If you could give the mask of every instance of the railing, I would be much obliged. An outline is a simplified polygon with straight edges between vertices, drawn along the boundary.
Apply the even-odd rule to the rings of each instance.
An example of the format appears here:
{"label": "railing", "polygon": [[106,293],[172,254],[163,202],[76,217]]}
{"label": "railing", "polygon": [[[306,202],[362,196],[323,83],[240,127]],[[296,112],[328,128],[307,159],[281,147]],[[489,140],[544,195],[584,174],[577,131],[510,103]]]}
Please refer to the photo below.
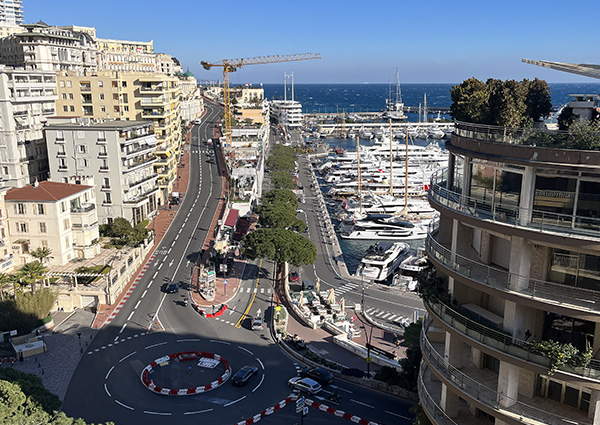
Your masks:
{"label": "railing", "polygon": [[429,233],[426,242],[426,249],[429,255],[442,265],[466,278],[489,287],[516,294],[520,296],[533,298],[539,301],[582,309],[596,313],[600,313],[600,292],[578,287],[571,286],[530,278],[512,273],[505,270],[489,266],[458,254],[452,254],[451,250],[443,246],[435,240],[433,233]]}
{"label": "railing", "polygon": [[446,425],[459,425],[452,419],[451,419],[435,401],[431,396],[427,390],[423,380],[423,375],[425,366],[422,362],[420,369],[418,384],[419,399],[422,406],[429,414],[429,416],[433,419],[435,424]]}
{"label": "railing", "polygon": [[[541,355],[532,352],[526,349],[529,343],[526,341],[515,338],[506,332],[499,329],[495,329],[473,320],[462,314],[454,308],[450,307],[439,301],[425,300],[425,304],[429,310],[440,320],[445,323],[456,331],[486,346],[519,359],[535,364],[546,369],[550,369],[550,359]],[[600,360],[591,360],[587,367],[576,367],[569,365],[558,366],[558,370],[592,379],[600,379]]]}
{"label": "railing", "polygon": [[75,207],[71,208],[71,213],[85,213],[91,211],[95,209],[95,204],[93,204],[89,203],[91,204],[86,204],[82,206],[78,207]]}
{"label": "railing", "polygon": [[559,131],[543,129],[505,127],[470,123],[464,122],[455,122],[454,133],[458,136],[476,140],[528,146],[544,146],[560,148],[565,148],[574,143],[574,136],[567,131]]}
{"label": "railing", "polygon": [[447,189],[447,170],[442,170],[433,174],[428,194],[429,198],[439,204],[454,210],[462,214],[477,218],[524,228],[550,232],[576,234],[589,237],[600,237],[600,219],[588,217],[555,213],[519,207],[500,202],[484,200],[452,191]]}
{"label": "railing", "polygon": [[453,366],[442,355],[437,352],[428,339],[424,328],[421,333],[421,349],[423,354],[430,366],[434,369],[446,380],[458,388],[465,394],[497,411],[505,416],[525,422],[531,422],[549,424],[565,424],[590,423],[588,422],[577,422],[572,419],[553,414],[518,401],[518,400],[507,396],[483,385],[478,381],[470,377]]}

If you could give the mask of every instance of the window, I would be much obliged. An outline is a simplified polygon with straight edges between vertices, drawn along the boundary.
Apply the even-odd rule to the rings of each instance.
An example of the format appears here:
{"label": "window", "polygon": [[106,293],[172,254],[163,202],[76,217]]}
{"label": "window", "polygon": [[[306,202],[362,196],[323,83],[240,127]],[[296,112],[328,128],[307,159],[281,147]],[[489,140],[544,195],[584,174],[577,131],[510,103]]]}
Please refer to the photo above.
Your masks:
{"label": "window", "polygon": [[111,194],[112,193],[109,192],[105,193],[105,198],[104,203],[110,204],[111,202]]}
{"label": "window", "polygon": [[37,204],[37,214],[44,215],[45,213],[45,205],[43,204]]}
{"label": "window", "polygon": [[103,87],[103,81],[98,81],[98,87]]}
{"label": "window", "polygon": [[591,391],[588,389],[570,385],[564,382],[555,381],[545,376],[540,375],[537,379],[535,391],[537,395],[582,411],[587,412],[589,411],[591,395]]}
{"label": "window", "polygon": [[64,219],[63,223],[64,227],[64,230],[68,230],[70,227],[70,220],[68,219]]}
{"label": "window", "polygon": [[89,167],[89,160],[85,158],[81,159],[80,160],[80,166],[86,168],[84,167]]}
{"label": "window", "polygon": [[62,93],[62,99],[65,100],[67,99],[67,94],[66,93]]}
{"label": "window", "polygon": [[125,105],[124,108],[124,112],[129,112],[129,106]]}
{"label": "window", "polygon": [[17,203],[19,204],[15,204],[15,213],[18,214],[22,215],[25,214],[25,205],[22,203]]}
{"label": "window", "polygon": [[39,229],[40,233],[47,233],[47,227],[45,222],[40,222],[39,225]]}
{"label": "window", "polygon": [[69,248],[70,243],[70,239],[69,236],[66,236],[65,239],[65,247],[68,248]]}
{"label": "window", "polygon": [[[78,145],[77,148],[79,153],[86,153],[87,149],[85,145]],[[79,138],[79,134],[78,135],[79,139],[80,138],[81,138],[80,136]],[[77,133],[81,133],[79,132]]]}
{"label": "window", "polygon": [[100,100],[104,100],[105,98],[103,93],[99,93],[101,94],[99,96]]}
{"label": "window", "polygon": [[68,112],[68,106],[66,105],[63,106],[63,111],[66,112]]}
{"label": "window", "polygon": [[[65,87],[65,81],[61,80],[60,83],[60,87],[63,88]],[[31,47],[33,47],[32,45]]]}
{"label": "window", "polygon": [[125,87],[123,88],[127,87],[127,82],[125,81],[122,82],[122,87]]}
{"label": "window", "polygon": [[101,107],[101,112],[104,112],[102,113],[106,112],[106,107],[103,105],[101,105],[100,109]]}
{"label": "window", "polygon": [[46,240],[41,240],[40,243],[41,243],[41,247],[44,248],[48,248],[48,241]]}
{"label": "window", "polygon": [[73,100],[74,98],[73,93],[69,93],[68,96],[69,96],[69,100]]}
{"label": "window", "polygon": [[61,212],[65,212],[66,211],[66,207],[67,207],[66,201],[62,201],[61,204]]}
{"label": "window", "polygon": [[16,223],[17,232],[20,233],[27,233],[27,223]]}
{"label": "window", "polygon": [[67,81],[67,86],[68,88],[72,87],[72,81]]}
{"label": "window", "polygon": [[109,178],[103,178],[103,187],[106,188],[110,188],[110,182]]}
{"label": "window", "polygon": [[74,106],[70,106],[70,112],[74,112]]}
{"label": "window", "polygon": [[5,175],[9,174],[9,171],[7,166],[4,166],[3,168],[3,172]]}

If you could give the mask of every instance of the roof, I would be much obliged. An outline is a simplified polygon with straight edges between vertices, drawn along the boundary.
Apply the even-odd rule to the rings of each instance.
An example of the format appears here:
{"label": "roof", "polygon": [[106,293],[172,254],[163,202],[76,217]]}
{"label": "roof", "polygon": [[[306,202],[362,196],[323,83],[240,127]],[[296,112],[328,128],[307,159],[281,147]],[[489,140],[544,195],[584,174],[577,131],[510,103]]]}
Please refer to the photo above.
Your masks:
{"label": "roof", "polygon": [[239,210],[235,209],[230,209],[229,213],[225,222],[225,226],[234,227],[238,218],[239,214]]}
{"label": "roof", "polygon": [[148,121],[138,120],[134,121],[120,120],[107,120],[105,121],[100,121],[81,124],[77,122],[55,123],[48,124],[45,128],[47,130],[85,130],[89,129],[98,130],[123,130],[149,126],[153,125],[153,121]]}
{"label": "roof", "polygon": [[58,201],[92,188],[92,186],[72,184],[57,182],[43,181],[36,185],[38,186],[29,185],[19,188],[12,189],[7,192],[5,196],[5,201]]}

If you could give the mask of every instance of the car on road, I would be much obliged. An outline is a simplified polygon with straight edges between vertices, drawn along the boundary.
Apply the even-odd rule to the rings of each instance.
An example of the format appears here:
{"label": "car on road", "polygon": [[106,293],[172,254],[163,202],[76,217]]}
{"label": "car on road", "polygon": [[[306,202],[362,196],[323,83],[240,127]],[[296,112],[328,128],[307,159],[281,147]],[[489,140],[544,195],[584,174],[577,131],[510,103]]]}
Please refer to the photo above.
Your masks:
{"label": "car on road", "polygon": [[291,272],[289,276],[289,281],[292,282],[298,282],[299,280],[299,273],[295,270]]}
{"label": "car on road", "polygon": [[262,318],[260,317],[256,317],[253,319],[252,326],[252,330],[256,330],[255,331],[264,329],[264,322]]}
{"label": "car on road", "polygon": [[251,378],[258,373],[258,367],[250,366],[246,365],[240,369],[236,372],[232,379],[232,384],[237,386],[241,386],[246,385]]}
{"label": "car on road", "polygon": [[307,368],[301,371],[301,376],[309,378],[319,383],[323,386],[327,386],[332,382],[334,378],[332,374],[327,370],[323,368],[317,367],[315,368]]}
{"label": "car on road", "polygon": [[288,381],[288,385],[294,389],[300,392],[306,393],[312,395],[319,393],[322,389],[322,386],[317,382],[312,379],[308,378],[297,377],[293,377]]}
{"label": "car on road", "polygon": [[167,284],[164,290],[167,293],[178,293],[179,287],[178,283],[174,282]]}
{"label": "car on road", "polygon": [[302,283],[302,290],[314,290],[315,288],[314,283],[310,280],[303,280]]}

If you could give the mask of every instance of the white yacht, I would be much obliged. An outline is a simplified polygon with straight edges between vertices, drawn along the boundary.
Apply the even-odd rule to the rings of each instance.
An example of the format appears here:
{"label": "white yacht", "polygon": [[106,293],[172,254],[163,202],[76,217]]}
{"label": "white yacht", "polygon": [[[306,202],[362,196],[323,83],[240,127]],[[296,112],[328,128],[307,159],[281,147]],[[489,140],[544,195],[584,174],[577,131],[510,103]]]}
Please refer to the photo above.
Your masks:
{"label": "white yacht", "polygon": [[383,119],[390,119],[396,121],[406,120],[407,118],[404,112],[404,104],[402,100],[401,92],[400,88],[398,68],[396,68],[396,95],[395,100],[396,101],[392,100],[391,91],[391,83],[390,86],[390,92],[389,97],[386,101],[386,109],[383,114]]}
{"label": "white yacht", "polygon": [[358,269],[356,275],[367,281],[376,282],[384,282],[388,281],[408,251],[408,245],[401,242],[390,242],[382,241],[370,247],[365,256],[364,256]]}
{"label": "white yacht", "polygon": [[407,221],[403,221],[392,225],[377,227],[362,227],[359,225],[355,225],[349,230],[340,232],[340,237],[344,239],[359,240],[407,240],[426,239],[428,230],[427,225],[415,224]]}

